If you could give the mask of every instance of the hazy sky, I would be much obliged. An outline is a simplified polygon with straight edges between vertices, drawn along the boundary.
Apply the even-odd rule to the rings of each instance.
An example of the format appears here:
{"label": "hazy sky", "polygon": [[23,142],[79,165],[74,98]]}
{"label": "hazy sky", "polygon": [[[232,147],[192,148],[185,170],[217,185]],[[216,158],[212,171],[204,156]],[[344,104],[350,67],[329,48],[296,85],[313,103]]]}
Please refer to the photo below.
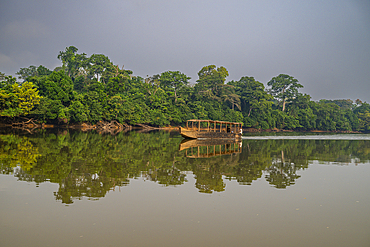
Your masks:
{"label": "hazy sky", "polygon": [[311,95],[313,100],[326,99],[358,99],[370,102],[370,0],[234,0],[112,0],[60,1],[0,0],[0,72],[13,75],[22,67],[45,65],[51,70],[62,64],[57,58],[59,52],[72,45],[77,47],[79,53],[107,55],[115,64],[131,70],[138,76],[144,77],[170,70],[177,70],[191,77],[194,83],[198,78],[197,73],[204,66],[212,64],[226,67],[230,75],[227,80],[238,80],[243,76],[252,76],[266,85],[271,78],[282,73],[295,77],[305,87],[299,91]]}

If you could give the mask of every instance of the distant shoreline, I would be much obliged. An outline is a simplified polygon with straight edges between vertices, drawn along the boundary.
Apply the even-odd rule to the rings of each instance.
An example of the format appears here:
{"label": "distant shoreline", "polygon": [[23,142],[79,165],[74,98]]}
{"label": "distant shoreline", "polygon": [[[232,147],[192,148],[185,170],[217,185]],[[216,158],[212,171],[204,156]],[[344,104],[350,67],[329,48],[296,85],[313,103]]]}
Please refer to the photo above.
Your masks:
{"label": "distant shoreline", "polygon": [[354,133],[352,134],[359,133],[365,133],[367,132],[353,131],[344,131],[338,130],[334,131],[316,130],[306,130],[296,129],[292,130],[280,129],[275,128],[273,129],[266,129],[248,128],[243,128],[243,132],[246,133],[253,133],[270,132],[268,133],[275,132],[298,132],[317,133]]}
{"label": "distant shoreline", "polygon": [[[121,127],[117,126],[106,130],[100,127],[96,124],[90,124],[86,123],[78,124],[65,125],[65,124],[60,125],[50,124],[27,124],[19,126],[16,125],[0,123],[0,128],[6,128],[30,130],[41,129],[71,129],[84,131],[95,130],[103,132],[117,132],[135,130],[142,130],[146,131],[155,130],[169,130],[171,131],[178,130],[179,127],[177,126],[155,127],[147,125],[138,125]],[[306,130],[298,129],[290,130],[273,128],[275,129],[262,129],[247,127],[248,128],[243,127],[243,133],[264,133],[262,132],[271,133],[289,133],[293,132],[310,133],[340,133],[361,134],[369,132],[353,131],[344,131],[338,130],[334,131],[316,130]]]}

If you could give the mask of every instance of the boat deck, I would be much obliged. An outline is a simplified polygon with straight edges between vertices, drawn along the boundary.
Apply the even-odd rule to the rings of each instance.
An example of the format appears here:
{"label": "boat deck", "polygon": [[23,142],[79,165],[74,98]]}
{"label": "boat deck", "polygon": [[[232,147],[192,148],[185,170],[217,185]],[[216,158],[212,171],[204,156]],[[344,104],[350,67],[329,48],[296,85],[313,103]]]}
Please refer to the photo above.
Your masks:
{"label": "boat deck", "polygon": [[197,139],[201,138],[210,139],[240,139],[242,135],[242,123],[227,122],[223,121],[203,120],[193,120],[195,119],[187,121],[186,127],[180,127],[180,133],[183,137],[188,138]]}

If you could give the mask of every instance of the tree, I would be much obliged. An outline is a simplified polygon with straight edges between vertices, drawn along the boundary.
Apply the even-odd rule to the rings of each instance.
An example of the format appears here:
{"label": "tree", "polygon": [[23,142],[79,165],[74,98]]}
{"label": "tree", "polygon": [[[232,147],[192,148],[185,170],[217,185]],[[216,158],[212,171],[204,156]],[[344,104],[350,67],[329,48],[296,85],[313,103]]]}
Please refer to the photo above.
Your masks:
{"label": "tree", "polygon": [[79,100],[75,100],[74,102],[73,100],[69,108],[69,113],[71,117],[71,120],[78,123],[86,122],[88,120],[88,116],[89,112],[86,106],[83,105]]}
{"label": "tree", "polygon": [[325,100],[321,100],[317,105],[314,110],[314,114],[316,115],[316,125],[318,129],[325,130],[333,131],[338,130],[350,131],[353,129],[352,128],[351,124],[346,116],[346,112],[345,111],[340,109],[340,108],[337,104],[333,103],[327,103]]}
{"label": "tree", "polygon": [[270,86],[271,87],[270,92],[276,99],[281,100],[283,105],[282,108],[283,113],[285,110],[285,106],[286,102],[291,100],[295,98],[297,96],[298,92],[298,88],[303,88],[303,85],[299,84],[297,79],[291,76],[284,74],[280,74],[279,76],[275,77],[274,77],[268,82],[268,86]]}
{"label": "tree", "polygon": [[222,66],[216,69],[216,65],[210,65],[202,68],[198,73],[199,79],[196,81],[198,82],[195,87],[196,89],[196,93],[200,93],[206,95],[206,97],[220,100],[218,96],[218,89],[224,85],[227,76],[229,75],[227,70],[223,67]]}
{"label": "tree", "polygon": [[299,93],[296,98],[292,101],[292,105],[287,109],[287,112],[291,115],[297,117],[299,122],[299,125],[306,130],[315,129],[316,127],[316,117],[317,117],[314,113],[314,109],[318,108],[317,107],[317,103],[313,101],[311,101],[311,97],[309,95],[305,94],[301,94]]}
{"label": "tree", "polygon": [[41,65],[38,67],[32,65],[27,68],[19,68],[21,69],[17,72],[15,73],[18,75],[18,79],[22,79],[24,81],[28,80],[31,77],[35,76],[39,76],[50,75],[51,73],[51,71],[45,67]]}
{"label": "tree", "polygon": [[248,112],[248,118],[251,114],[253,109],[260,108],[272,103],[270,101],[272,97],[268,94],[266,92],[263,84],[257,81],[255,81],[254,77],[250,77],[244,76],[238,82],[232,81],[227,84],[234,86],[236,94],[240,96],[241,102],[242,110]]}
{"label": "tree", "polygon": [[20,69],[17,73],[16,71],[16,75],[18,75],[18,79],[27,80],[27,78],[28,78],[32,76],[36,76],[37,74],[37,67],[33,65],[32,65],[27,68],[20,68]]}
{"label": "tree", "polygon": [[160,87],[160,75],[156,74],[158,75],[148,76],[147,76],[144,81],[146,82],[142,85],[143,90],[145,88],[149,96],[153,95],[154,96]]}
{"label": "tree", "polygon": [[235,106],[240,110],[241,110],[240,101],[240,97],[239,95],[229,91],[226,91],[226,93],[222,94],[221,97],[222,98],[224,102],[229,102],[232,106],[232,110],[234,110],[234,106]]}
{"label": "tree", "polygon": [[4,80],[0,82],[0,116],[13,117],[21,114],[21,110],[18,106],[18,100],[15,94],[14,90],[13,85],[16,84],[16,78],[15,78],[11,76],[5,76]]}
{"label": "tree", "polygon": [[351,109],[354,107],[353,101],[349,99],[346,100],[344,99],[340,100],[322,100],[319,102],[328,103],[334,103],[340,107],[340,108],[344,110]]}
{"label": "tree", "polygon": [[37,76],[46,76],[51,74],[52,72],[52,71],[45,67],[41,65],[38,67],[37,68]]}
{"label": "tree", "polygon": [[163,88],[173,90],[176,103],[177,101],[178,96],[177,95],[179,90],[185,86],[189,84],[188,80],[192,79],[179,71],[166,71],[168,72],[163,72],[160,76],[160,84]]}
{"label": "tree", "polygon": [[107,56],[106,56],[102,54],[93,54],[89,59],[89,65],[90,75],[96,75],[97,80],[99,81],[99,75],[100,75],[109,68],[112,67],[113,67],[113,65]]}
{"label": "tree", "polygon": [[108,63],[105,69],[101,75],[101,79],[100,79],[103,83],[107,83],[110,79],[114,77],[118,77],[122,79],[130,79],[133,72],[129,70],[124,70],[123,67],[124,67],[123,65],[121,70],[118,65],[113,65],[111,62],[110,64]]}
{"label": "tree", "polygon": [[0,88],[0,116],[11,117],[15,117],[23,115],[27,115],[34,107],[40,103],[41,95],[40,97],[37,90],[32,82],[26,82],[19,86],[15,81],[16,79],[10,76],[6,78],[8,80],[5,87]]}
{"label": "tree", "polygon": [[73,78],[78,74],[79,70],[81,67],[86,68],[87,64],[88,66],[86,55],[85,53],[81,54],[77,54],[78,49],[77,48],[73,46],[68,46],[70,47],[66,47],[65,51],[60,51],[58,56],[56,57],[62,61],[63,65],[67,72],[69,77]]}
{"label": "tree", "polygon": [[129,82],[129,78],[125,77],[120,77],[116,76],[118,77],[113,77],[109,78],[108,82],[105,86],[105,91],[108,95],[112,96],[118,93],[124,93],[126,89],[126,86]]}
{"label": "tree", "polygon": [[73,87],[73,83],[71,79],[66,75],[64,71],[55,72],[55,71],[48,76],[40,77],[36,77],[30,78],[30,81],[34,83],[38,88],[41,96],[47,97],[53,100],[60,100],[65,106],[69,106],[70,102],[74,97]]}
{"label": "tree", "polygon": [[369,104],[365,102],[361,102],[361,106],[355,108],[354,112],[357,116],[359,121],[359,128],[361,131],[370,132],[370,104]]}
{"label": "tree", "polygon": [[38,93],[38,91],[34,86],[32,82],[25,82],[20,86],[17,84],[13,84],[13,89],[18,101],[18,106],[21,110],[23,115],[27,115],[34,107],[40,103],[40,99],[42,98]]}

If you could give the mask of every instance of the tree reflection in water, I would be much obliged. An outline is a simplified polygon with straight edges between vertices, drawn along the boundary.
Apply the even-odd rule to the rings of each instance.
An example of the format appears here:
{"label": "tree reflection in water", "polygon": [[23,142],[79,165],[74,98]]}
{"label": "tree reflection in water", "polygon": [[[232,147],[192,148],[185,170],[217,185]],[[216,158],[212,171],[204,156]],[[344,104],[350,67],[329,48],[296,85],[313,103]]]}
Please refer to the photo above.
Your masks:
{"label": "tree reflection in water", "polygon": [[[130,132],[126,133],[121,133],[115,136],[73,131],[64,131],[60,133],[49,133],[42,130],[34,135],[10,134],[0,134],[0,173],[5,174],[12,174],[20,181],[35,182],[37,185],[46,181],[59,184],[59,189],[54,194],[56,199],[70,205],[74,200],[86,197],[91,200],[96,200],[105,196],[107,192],[129,184],[131,179],[140,178],[155,182],[163,186],[178,186],[187,182],[186,173],[192,172],[196,180],[195,187],[202,193],[224,192],[226,186],[224,179],[235,180],[241,185],[250,185],[256,180],[264,176],[265,180],[274,187],[283,189],[294,184],[300,176],[296,172],[308,168],[310,161],[315,160],[339,164],[345,164],[357,160],[354,162],[368,161],[370,157],[370,142],[349,140],[338,141],[322,140],[243,140],[243,149],[236,152],[230,152],[231,148],[240,146],[232,144],[226,144],[214,153],[218,154],[224,152],[228,154],[205,158],[188,158],[186,149],[179,151],[179,145],[182,139],[178,133],[163,132],[159,131],[147,133]],[[214,146],[203,145],[203,150],[217,150]]]}

